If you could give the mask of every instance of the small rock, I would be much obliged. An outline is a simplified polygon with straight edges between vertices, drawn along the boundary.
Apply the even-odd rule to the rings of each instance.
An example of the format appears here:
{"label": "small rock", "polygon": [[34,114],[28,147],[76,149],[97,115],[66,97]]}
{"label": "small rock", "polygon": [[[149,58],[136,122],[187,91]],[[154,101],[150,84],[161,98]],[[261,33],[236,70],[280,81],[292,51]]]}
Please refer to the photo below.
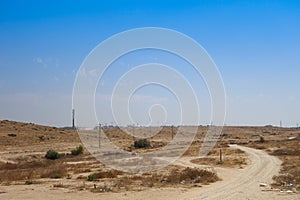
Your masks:
{"label": "small rock", "polygon": [[266,187],[269,186],[265,183],[260,183],[259,186],[262,187]]}

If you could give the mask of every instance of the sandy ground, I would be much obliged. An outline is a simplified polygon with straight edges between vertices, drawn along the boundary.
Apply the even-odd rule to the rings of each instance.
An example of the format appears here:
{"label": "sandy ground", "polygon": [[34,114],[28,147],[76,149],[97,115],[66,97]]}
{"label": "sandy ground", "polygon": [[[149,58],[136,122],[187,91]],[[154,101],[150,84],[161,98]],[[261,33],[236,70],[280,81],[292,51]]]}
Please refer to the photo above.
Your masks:
{"label": "sandy ground", "polygon": [[[65,200],[102,199],[106,199],[110,200],[115,199],[131,200],[160,199],[184,199],[188,200],[209,199],[229,199],[234,200],[249,199],[261,200],[259,199],[270,200],[276,199],[291,200],[300,199],[300,194],[289,194],[272,191],[263,191],[266,189],[258,185],[261,183],[272,183],[272,176],[279,173],[281,161],[277,158],[269,155],[263,151],[241,146],[234,146],[231,148],[239,148],[247,153],[249,157],[250,163],[243,169],[216,168],[217,173],[223,180],[210,185],[206,185],[200,188],[184,189],[186,188],[155,188],[137,192],[103,193],[93,193],[89,191],[73,191],[67,188],[54,188],[51,182],[33,185],[20,185],[0,186],[0,199],[11,200],[41,199],[58,200]],[[186,166],[196,167],[198,165],[188,162],[191,160],[196,158],[188,157],[190,158],[184,157],[181,159],[174,163],[176,164]]]}

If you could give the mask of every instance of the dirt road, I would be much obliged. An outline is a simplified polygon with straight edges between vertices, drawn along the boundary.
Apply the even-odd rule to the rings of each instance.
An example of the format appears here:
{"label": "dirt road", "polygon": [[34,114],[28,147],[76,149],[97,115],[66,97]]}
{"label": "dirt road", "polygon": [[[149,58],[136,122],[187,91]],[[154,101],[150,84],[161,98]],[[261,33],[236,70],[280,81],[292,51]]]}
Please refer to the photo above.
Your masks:
{"label": "dirt road", "polygon": [[[223,180],[200,188],[187,189],[177,188],[165,188],[159,189],[155,188],[138,192],[114,193],[95,194],[88,191],[68,191],[67,189],[61,188],[53,190],[50,185],[31,185],[27,186],[23,185],[7,186],[0,186],[0,199],[47,199],[51,200],[70,199],[74,200],[93,199],[116,199],[133,200],[160,199],[200,200],[205,199],[210,200],[217,199],[240,200],[244,199],[253,200],[251,199],[260,200],[295,199],[300,199],[298,194],[289,195],[278,192],[269,192],[264,191],[259,187],[259,183],[271,183],[273,175],[279,173],[281,161],[277,158],[269,155],[263,151],[240,146],[234,146],[231,148],[239,148],[248,154],[250,162],[244,169],[233,169],[217,168],[216,170],[218,174]],[[189,165],[187,158],[183,158],[176,163],[185,166]],[[189,166],[195,167],[195,163]]]}
{"label": "dirt road", "polygon": [[223,181],[213,184],[198,191],[198,192],[192,190],[191,194],[186,194],[186,196],[180,199],[229,199],[233,200],[248,199],[283,199],[283,196],[278,196],[278,194],[269,192],[263,192],[259,185],[261,183],[272,183],[272,177],[278,173],[280,169],[281,161],[277,158],[269,155],[263,151],[245,147],[239,146],[235,146],[232,148],[238,148],[246,152],[248,155],[251,163],[243,169],[217,169],[218,174],[223,180]]}

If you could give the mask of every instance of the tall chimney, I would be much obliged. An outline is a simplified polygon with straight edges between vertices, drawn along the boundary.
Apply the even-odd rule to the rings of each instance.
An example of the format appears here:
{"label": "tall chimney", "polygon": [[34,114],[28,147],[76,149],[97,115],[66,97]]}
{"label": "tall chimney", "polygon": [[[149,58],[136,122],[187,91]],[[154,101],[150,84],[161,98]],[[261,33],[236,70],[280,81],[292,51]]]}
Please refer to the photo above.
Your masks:
{"label": "tall chimney", "polygon": [[75,109],[72,109],[72,129],[75,129]]}

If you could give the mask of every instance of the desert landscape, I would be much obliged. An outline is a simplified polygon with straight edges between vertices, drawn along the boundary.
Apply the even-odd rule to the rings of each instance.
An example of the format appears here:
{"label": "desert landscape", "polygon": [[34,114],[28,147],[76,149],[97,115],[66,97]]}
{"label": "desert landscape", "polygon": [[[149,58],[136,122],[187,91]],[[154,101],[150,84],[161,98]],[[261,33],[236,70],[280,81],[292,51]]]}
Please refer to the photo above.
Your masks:
{"label": "desert landscape", "polygon": [[219,0],[159,0],[143,1],[121,0],[98,1],[14,0],[0,2],[0,200],[184,200],[300,200],[300,22],[300,1],[272,0],[245,1]]}
{"label": "desert landscape", "polygon": [[[206,157],[199,157],[199,150],[208,126],[199,126],[197,134],[188,150],[178,159],[170,165],[161,169],[147,173],[127,173],[107,167],[92,156],[83,146],[76,130],[38,125],[31,123],[25,123],[3,120],[0,123],[0,193],[1,199],[123,199],[299,199],[300,185],[300,130],[296,128],[282,128],[270,126],[258,127],[224,127],[221,136],[213,150]],[[112,127],[103,130],[106,136],[116,145],[129,152],[145,153],[158,150],[168,144],[172,139],[172,127],[163,127],[159,133],[147,139],[146,145],[137,145],[138,138],[131,137],[118,128]],[[147,132],[147,128],[139,128],[139,131]]]}

